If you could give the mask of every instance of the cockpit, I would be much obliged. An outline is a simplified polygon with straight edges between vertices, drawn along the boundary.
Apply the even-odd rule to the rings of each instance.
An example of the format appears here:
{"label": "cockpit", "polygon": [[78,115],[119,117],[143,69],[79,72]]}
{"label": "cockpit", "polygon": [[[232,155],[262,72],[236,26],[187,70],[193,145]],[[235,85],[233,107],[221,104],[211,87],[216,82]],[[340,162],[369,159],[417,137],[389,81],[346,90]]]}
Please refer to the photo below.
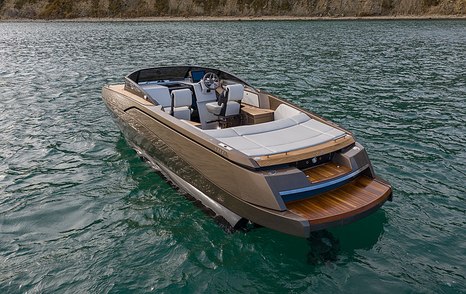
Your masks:
{"label": "cockpit", "polygon": [[221,127],[236,126],[241,124],[240,119],[241,103],[245,101],[249,104],[259,107],[259,93],[247,83],[232,75],[215,69],[196,67],[167,67],[161,68],[140,70],[127,76],[125,88],[141,93],[145,99],[150,101],[155,105],[161,107],[163,111],[175,117],[189,122],[203,129],[213,129]]}

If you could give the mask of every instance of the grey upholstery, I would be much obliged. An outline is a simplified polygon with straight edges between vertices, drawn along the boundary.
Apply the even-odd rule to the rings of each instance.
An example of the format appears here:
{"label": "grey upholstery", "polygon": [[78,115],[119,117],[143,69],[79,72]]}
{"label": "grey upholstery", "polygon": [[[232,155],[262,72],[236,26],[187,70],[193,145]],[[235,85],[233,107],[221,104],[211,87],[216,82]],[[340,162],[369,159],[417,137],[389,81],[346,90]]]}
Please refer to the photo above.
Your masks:
{"label": "grey upholstery", "polygon": [[232,129],[234,128],[228,128],[226,129],[219,129],[205,130],[205,132],[209,134],[211,136],[217,138],[236,137],[239,135]]}
{"label": "grey upholstery", "polygon": [[274,113],[274,120],[280,120],[286,118],[293,117],[300,114],[305,114],[296,109],[293,108],[285,104],[280,104],[277,108]]}
{"label": "grey upholstery", "polygon": [[259,96],[258,94],[247,91],[244,91],[244,94],[242,102],[256,107],[260,107],[259,100]]}
{"label": "grey upholstery", "polygon": [[253,125],[245,125],[232,128],[238,135],[250,135],[259,133],[263,133],[286,128],[296,125],[296,122],[291,119],[282,119],[282,120],[267,122],[269,123],[265,123]]}
{"label": "grey upholstery", "polygon": [[163,107],[166,107],[171,105],[171,99],[169,91],[169,89],[165,86],[150,84],[146,85],[141,86],[148,95],[160,105]]}
{"label": "grey upholstery", "polygon": [[191,90],[187,89],[180,89],[178,90],[173,90],[171,94],[173,99],[173,104],[175,108],[180,107],[187,106],[191,106],[192,102],[192,94]]}
{"label": "grey upholstery", "polygon": [[191,115],[192,93],[189,89],[180,89],[178,90],[173,90],[171,93],[173,108],[170,106],[164,108],[165,112],[172,114],[173,116],[177,118],[186,120],[190,120]]}
{"label": "grey upholstery", "polygon": [[202,129],[211,129],[217,127],[217,122],[215,122],[218,117],[208,111],[206,105],[208,103],[215,102],[217,98],[216,97],[216,92],[214,91],[207,92],[202,90],[200,83],[192,85],[196,96],[197,108],[199,118],[201,123]]}
{"label": "grey upholstery", "polygon": [[[238,115],[240,111],[240,103],[237,101],[241,101],[243,99],[244,91],[244,86],[241,84],[235,84],[226,86],[225,93],[227,99],[225,112],[224,116]],[[206,104],[207,110],[211,113],[218,116],[221,115],[221,112],[224,105],[218,105],[218,102],[211,102]]]}
{"label": "grey upholstery", "polygon": [[309,117],[305,114],[301,112],[299,114],[292,116],[288,119],[290,119],[297,123],[297,124],[305,122],[309,120]]}
{"label": "grey upholstery", "polygon": [[[255,125],[251,125],[215,130],[206,130],[204,132],[233,148],[247,155],[252,156],[272,155],[278,153],[296,150],[317,145],[342,137],[346,134],[340,130],[316,120],[312,119],[305,114],[299,111],[295,112],[285,108],[281,114],[284,118],[270,122]],[[289,117],[285,117],[293,112],[295,115]]]}

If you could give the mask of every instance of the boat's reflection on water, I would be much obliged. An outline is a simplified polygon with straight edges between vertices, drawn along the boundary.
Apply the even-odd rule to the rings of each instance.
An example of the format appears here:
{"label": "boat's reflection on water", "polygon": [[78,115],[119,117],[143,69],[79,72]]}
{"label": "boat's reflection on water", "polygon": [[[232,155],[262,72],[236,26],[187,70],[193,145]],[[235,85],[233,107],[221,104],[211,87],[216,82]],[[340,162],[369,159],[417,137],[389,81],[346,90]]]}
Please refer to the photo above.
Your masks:
{"label": "boat's reflection on water", "polygon": [[387,220],[384,210],[379,210],[371,216],[351,224],[327,230],[312,232],[310,237],[307,239],[309,246],[309,252],[307,256],[307,261],[309,264],[316,265],[328,263],[337,262],[340,258],[344,256],[351,259],[354,254],[355,250],[361,249],[365,250],[369,250],[379,241],[383,234],[384,230],[384,225]]}
{"label": "boat's reflection on water", "polygon": [[[303,242],[298,238],[280,233],[274,232],[275,246],[274,251],[290,253],[290,247],[296,248],[296,254],[291,254],[296,258],[301,259],[306,259],[307,263],[314,266],[325,265],[329,265],[353,258],[355,251],[360,249],[369,250],[381,239],[387,219],[385,211],[381,209],[371,215],[356,222],[350,224],[329,229],[312,232],[309,238],[305,239],[308,245],[308,250],[302,248]],[[168,184],[189,200],[204,213],[213,219],[220,228],[227,234],[251,234],[268,235],[267,229],[243,219],[245,221],[238,223],[237,227],[233,228],[227,221],[204,205],[198,200],[178,187],[166,177],[163,172],[144,157],[139,157],[141,161],[137,160],[139,154],[133,154],[134,151],[129,148],[122,137],[118,142],[116,148],[122,156],[134,160],[129,160],[130,170],[129,175],[138,182],[146,182],[147,186],[152,186],[139,177],[148,173],[142,172],[140,162],[145,162],[161,177],[165,179]]]}
{"label": "boat's reflection on water", "polygon": [[322,230],[311,233],[310,237],[307,239],[309,244],[310,249],[307,258],[308,263],[311,264],[316,265],[328,262],[332,262],[337,261],[340,250],[340,241],[332,234],[326,230]]}

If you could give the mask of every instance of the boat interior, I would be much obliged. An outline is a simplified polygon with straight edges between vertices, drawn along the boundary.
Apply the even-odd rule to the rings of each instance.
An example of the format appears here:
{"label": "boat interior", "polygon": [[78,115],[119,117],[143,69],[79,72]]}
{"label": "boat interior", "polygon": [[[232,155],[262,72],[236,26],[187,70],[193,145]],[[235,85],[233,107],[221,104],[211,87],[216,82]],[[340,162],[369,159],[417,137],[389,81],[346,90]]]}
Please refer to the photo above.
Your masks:
{"label": "boat interior", "polygon": [[271,95],[257,90],[235,77],[220,71],[201,68],[182,68],[187,72],[175,73],[157,73],[156,81],[150,74],[140,71],[127,77],[126,89],[142,91],[143,97],[165,112],[184,122],[202,130],[207,134],[223,143],[228,148],[232,148],[239,151],[248,156],[268,156],[316,146],[350,137],[350,133],[315,115],[301,110]]}

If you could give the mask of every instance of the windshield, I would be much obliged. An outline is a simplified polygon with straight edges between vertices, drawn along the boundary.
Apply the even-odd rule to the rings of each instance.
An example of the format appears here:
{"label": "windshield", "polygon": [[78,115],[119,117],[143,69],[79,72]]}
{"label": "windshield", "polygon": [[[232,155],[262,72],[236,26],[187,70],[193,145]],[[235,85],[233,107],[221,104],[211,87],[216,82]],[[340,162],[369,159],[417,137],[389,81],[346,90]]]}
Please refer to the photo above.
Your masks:
{"label": "windshield", "polygon": [[[228,80],[246,85],[252,88],[248,83],[226,72],[216,69],[204,67],[194,66],[172,66],[170,67],[161,67],[144,69],[136,71],[128,75],[127,78],[131,80],[137,84],[152,81],[183,80],[190,77],[191,72],[197,72],[195,73],[206,72],[204,73],[211,72],[216,73],[221,80]],[[196,76],[196,81],[198,78]]]}

